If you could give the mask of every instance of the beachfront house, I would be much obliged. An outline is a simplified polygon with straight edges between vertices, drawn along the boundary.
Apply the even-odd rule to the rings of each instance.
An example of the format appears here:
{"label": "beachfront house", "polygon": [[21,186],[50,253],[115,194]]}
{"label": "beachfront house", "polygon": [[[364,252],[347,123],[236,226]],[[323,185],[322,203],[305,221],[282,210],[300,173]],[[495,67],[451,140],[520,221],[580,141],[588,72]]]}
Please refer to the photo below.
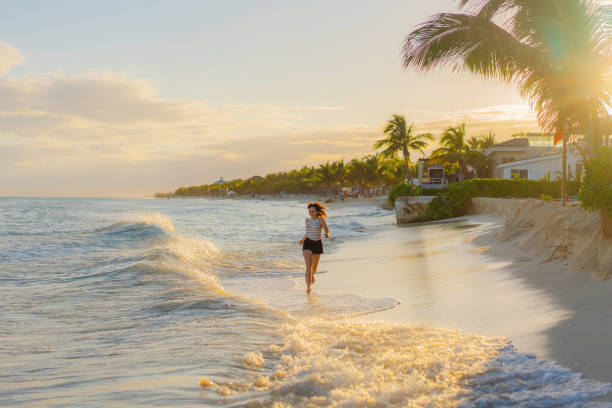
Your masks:
{"label": "beachfront house", "polygon": [[[513,162],[498,165],[497,168],[501,174],[501,178],[508,179],[522,178],[533,180],[538,180],[544,177],[548,177],[552,180],[561,177],[562,163],[562,152],[546,154],[537,157],[529,158]],[[567,174],[576,175],[580,176],[582,173],[582,162],[579,156],[576,152],[568,152],[567,159]]]}
{"label": "beachfront house", "polygon": [[525,135],[516,135],[511,139],[494,145],[484,150],[484,154],[491,160],[492,168],[492,178],[504,178],[504,169],[503,165],[510,163],[536,157],[559,151],[553,145],[553,140],[552,135],[537,133],[528,133]]}
{"label": "beachfront house", "polygon": [[435,163],[429,164],[429,159],[425,158],[420,158],[417,163],[417,177],[414,181],[415,184],[424,187],[443,187],[443,185],[447,184],[448,180],[444,167],[442,165]]}
{"label": "beachfront house", "polygon": [[430,165],[427,172],[428,173],[429,183],[432,184],[441,184],[445,183],[445,173],[444,168],[442,165],[433,163],[435,164]]}
{"label": "beachfront house", "polygon": [[[485,150],[485,155],[491,159],[493,166],[493,177],[507,179],[520,178],[534,180],[538,180],[545,176],[553,180],[560,176],[562,168],[562,154],[561,143],[554,147],[553,140],[553,135],[538,133],[529,133],[525,135],[518,135],[507,141],[496,144]],[[569,149],[567,157],[568,174],[578,175],[582,174],[582,163],[579,153],[573,149]]]}

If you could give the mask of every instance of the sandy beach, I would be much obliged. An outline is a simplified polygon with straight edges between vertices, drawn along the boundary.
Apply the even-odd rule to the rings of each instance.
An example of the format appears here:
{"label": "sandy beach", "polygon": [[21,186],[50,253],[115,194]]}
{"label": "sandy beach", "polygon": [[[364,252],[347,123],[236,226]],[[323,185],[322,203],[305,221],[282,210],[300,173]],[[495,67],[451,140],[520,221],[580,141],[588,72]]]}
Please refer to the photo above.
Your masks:
{"label": "sandy beach", "polygon": [[[593,273],[577,273],[568,271],[568,260],[563,256],[547,262],[531,259],[512,242],[499,242],[498,237],[504,233],[504,218],[487,215],[474,215],[444,222],[406,226],[389,225],[383,231],[343,243],[336,253],[326,256],[320,268],[331,272],[320,276],[321,283],[315,290],[321,294],[356,293],[369,298],[392,297],[402,302],[398,307],[360,317],[364,321],[384,321],[445,327],[488,336],[503,336],[510,340],[520,353],[534,354],[539,358],[557,362],[562,366],[583,374],[585,378],[612,383],[612,355],[609,351],[612,343],[612,281],[599,279]],[[612,402],[612,395],[608,394],[603,400]]]}

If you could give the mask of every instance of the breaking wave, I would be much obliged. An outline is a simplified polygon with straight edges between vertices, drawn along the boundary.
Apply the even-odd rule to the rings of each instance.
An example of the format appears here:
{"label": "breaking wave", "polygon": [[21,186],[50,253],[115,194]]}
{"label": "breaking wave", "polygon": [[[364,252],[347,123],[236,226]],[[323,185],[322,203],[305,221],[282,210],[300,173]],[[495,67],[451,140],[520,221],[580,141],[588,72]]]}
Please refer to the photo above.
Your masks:
{"label": "breaking wave", "polygon": [[411,326],[377,322],[361,323],[350,320],[332,321],[311,319],[303,322],[285,324],[281,329],[284,342],[246,355],[242,360],[248,373],[248,380],[219,383],[207,378],[200,379],[200,386],[227,397],[247,391],[265,392],[265,398],[249,406],[282,408],[311,406],[342,407],[370,406],[377,407],[480,407],[523,406],[536,407],[585,406],[590,399],[606,394],[612,389],[609,384],[583,379],[581,375],[532,355],[518,353],[507,339],[500,337],[489,338],[448,329],[430,327],[425,325]]}

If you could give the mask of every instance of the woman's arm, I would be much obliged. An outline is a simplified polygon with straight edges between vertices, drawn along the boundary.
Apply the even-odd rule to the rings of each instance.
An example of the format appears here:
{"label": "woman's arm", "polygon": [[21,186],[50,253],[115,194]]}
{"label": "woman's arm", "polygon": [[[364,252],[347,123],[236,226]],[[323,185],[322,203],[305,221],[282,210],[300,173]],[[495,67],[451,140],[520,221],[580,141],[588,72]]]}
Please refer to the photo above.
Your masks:
{"label": "woman's arm", "polygon": [[325,231],[325,238],[329,238],[331,234],[325,219],[321,218],[319,219],[319,223],[321,226]]}
{"label": "woman's arm", "polygon": [[[299,242],[299,245],[303,245],[304,242],[306,238],[306,233]],[[306,217],[305,222],[306,224],[308,220],[308,219]]]}

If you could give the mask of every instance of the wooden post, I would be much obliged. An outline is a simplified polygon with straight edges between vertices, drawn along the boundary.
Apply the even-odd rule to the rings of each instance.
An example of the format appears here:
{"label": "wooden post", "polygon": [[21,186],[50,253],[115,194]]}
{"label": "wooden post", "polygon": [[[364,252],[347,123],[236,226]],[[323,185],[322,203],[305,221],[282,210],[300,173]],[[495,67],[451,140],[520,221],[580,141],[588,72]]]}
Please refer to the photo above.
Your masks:
{"label": "wooden post", "polygon": [[564,122],[562,138],[562,184],[561,188],[562,200],[562,206],[565,207],[567,200],[566,182],[567,177],[566,172],[567,174],[567,158],[566,160],[567,152],[567,127]]}

